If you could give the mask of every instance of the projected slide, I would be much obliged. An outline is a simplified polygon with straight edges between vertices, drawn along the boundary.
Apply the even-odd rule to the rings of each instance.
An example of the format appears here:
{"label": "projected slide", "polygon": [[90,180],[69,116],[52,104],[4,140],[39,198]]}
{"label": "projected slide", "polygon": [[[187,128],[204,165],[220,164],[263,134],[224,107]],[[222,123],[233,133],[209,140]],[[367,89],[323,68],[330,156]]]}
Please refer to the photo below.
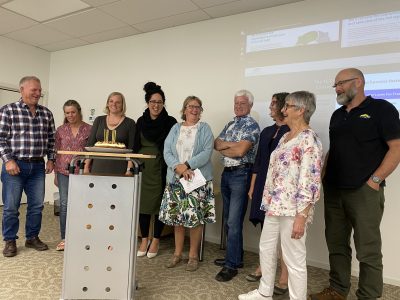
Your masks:
{"label": "projected slide", "polygon": [[400,41],[400,11],[366,16],[342,20],[342,36],[341,43],[342,47],[350,47],[373,44]]}
{"label": "projected slide", "polygon": [[317,109],[311,120],[312,127],[316,129],[326,148],[328,144],[328,131],[324,129],[329,121],[333,111],[339,107],[336,101],[336,95],[335,90],[332,86],[336,75],[339,70],[350,66],[359,68],[363,71],[366,79],[365,91],[366,95],[370,95],[375,98],[388,100],[400,111],[400,71],[400,53],[388,53],[386,54],[355,57],[279,65],[250,68],[246,68],[245,73],[246,88],[253,92],[255,96],[255,100],[252,111],[256,111],[259,122],[262,128],[273,123],[268,114],[267,106],[272,94],[283,91],[290,92],[298,90],[307,90],[312,92],[316,95],[317,101]]}
{"label": "projected slide", "polygon": [[379,99],[383,99],[387,100],[397,107],[397,109],[400,110],[400,72],[391,72],[385,73],[364,74],[366,82],[365,87],[365,91],[366,95],[370,95],[375,98]]}
{"label": "projected slide", "polygon": [[246,47],[246,53],[282,48],[286,48],[304,45],[325,43],[329,42],[338,41],[339,35],[339,23],[338,21],[332,22],[312,25],[288,29],[261,33],[247,36]]}

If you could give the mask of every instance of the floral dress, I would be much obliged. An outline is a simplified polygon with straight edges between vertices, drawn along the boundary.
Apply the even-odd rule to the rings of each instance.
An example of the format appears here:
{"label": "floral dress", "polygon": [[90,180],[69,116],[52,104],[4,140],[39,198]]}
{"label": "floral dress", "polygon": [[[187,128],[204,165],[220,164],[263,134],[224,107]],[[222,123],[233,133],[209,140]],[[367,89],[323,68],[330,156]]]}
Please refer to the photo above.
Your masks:
{"label": "floral dress", "polygon": [[[193,228],[199,225],[209,223],[215,223],[215,201],[212,180],[209,180],[204,186],[200,187],[189,193],[185,192],[182,185],[179,181],[179,179],[176,175],[174,182],[167,184],[163,196],[159,216],[159,220],[168,225],[175,226],[183,226],[189,228]],[[191,158],[195,142],[196,135],[199,122],[195,125],[191,126],[181,126],[179,137],[176,145],[179,161],[184,162]]]}

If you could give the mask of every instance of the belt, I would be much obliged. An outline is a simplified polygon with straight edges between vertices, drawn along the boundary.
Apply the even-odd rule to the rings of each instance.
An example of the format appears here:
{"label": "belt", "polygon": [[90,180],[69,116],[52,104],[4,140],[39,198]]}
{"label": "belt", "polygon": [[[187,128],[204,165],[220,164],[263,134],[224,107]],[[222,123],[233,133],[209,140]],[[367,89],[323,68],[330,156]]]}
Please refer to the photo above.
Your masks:
{"label": "belt", "polygon": [[44,158],[42,157],[32,157],[30,158],[19,158],[15,159],[17,160],[29,163],[39,163],[44,162]]}
{"label": "belt", "polygon": [[230,172],[240,169],[246,168],[250,168],[254,165],[250,163],[244,163],[246,164],[237,165],[239,166],[224,167],[224,171],[226,172]]}

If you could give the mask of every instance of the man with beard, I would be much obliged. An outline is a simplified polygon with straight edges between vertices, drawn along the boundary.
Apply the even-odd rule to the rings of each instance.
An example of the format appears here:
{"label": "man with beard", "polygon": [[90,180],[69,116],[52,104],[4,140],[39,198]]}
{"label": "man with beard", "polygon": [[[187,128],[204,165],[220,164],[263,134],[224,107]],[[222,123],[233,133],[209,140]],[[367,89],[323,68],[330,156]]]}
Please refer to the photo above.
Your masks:
{"label": "man with beard", "polygon": [[350,289],[351,266],[352,258],[350,239],[353,229],[356,254],[359,264],[359,283],[356,293],[357,299],[375,299],[381,297],[383,285],[380,223],[382,218],[384,207],[384,192],[385,180],[396,168],[400,160],[400,127],[399,114],[395,107],[387,101],[366,96],[364,90],[365,81],[363,73],[357,69],[351,68],[340,71],[337,75],[333,86],[337,94],[337,102],[342,106],[333,113],[329,125],[330,146],[325,175],[323,179],[325,208],[325,234],[329,252],[330,274],[330,286],[319,293],[310,295],[309,300],[335,300],[346,299]]}

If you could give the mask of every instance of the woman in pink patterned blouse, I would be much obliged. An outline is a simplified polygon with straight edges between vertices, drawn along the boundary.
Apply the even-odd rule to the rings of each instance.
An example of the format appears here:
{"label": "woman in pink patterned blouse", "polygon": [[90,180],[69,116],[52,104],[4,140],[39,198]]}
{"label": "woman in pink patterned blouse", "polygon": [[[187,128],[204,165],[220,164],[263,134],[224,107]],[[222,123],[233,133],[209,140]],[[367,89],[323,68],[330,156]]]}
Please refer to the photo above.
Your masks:
{"label": "woman in pink patterned blouse", "polygon": [[322,146],[319,138],[309,125],[310,118],[316,109],[315,98],[314,94],[304,91],[299,91],[290,94],[286,97],[283,109],[284,121],[291,130],[281,138],[276,148],[271,154],[261,208],[266,211],[266,215],[260,241],[260,260],[262,272],[259,288],[246,294],[240,295],[238,299],[272,299],[274,288],[276,266],[277,246],[280,237],[283,258],[287,266],[289,275],[288,283],[290,299],[307,299],[306,238],[306,228],[308,223],[312,221],[314,206],[320,197],[322,158]]}
{"label": "woman in pink patterned blouse", "polygon": [[[82,151],[86,145],[90,132],[92,126],[82,121],[81,105],[76,100],[67,100],[63,107],[65,119],[64,120],[64,124],[57,128],[55,139],[55,150]],[[68,191],[69,173],[67,169],[71,161],[73,155],[57,155],[54,171],[55,173],[55,178],[54,182],[56,186],[58,186],[60,197],[60,221],[61,241],[56,248],[57,251],[64,251],[65,239],[66,217],[67,211]],[[79,171],[77,167],[75,171]]]}

